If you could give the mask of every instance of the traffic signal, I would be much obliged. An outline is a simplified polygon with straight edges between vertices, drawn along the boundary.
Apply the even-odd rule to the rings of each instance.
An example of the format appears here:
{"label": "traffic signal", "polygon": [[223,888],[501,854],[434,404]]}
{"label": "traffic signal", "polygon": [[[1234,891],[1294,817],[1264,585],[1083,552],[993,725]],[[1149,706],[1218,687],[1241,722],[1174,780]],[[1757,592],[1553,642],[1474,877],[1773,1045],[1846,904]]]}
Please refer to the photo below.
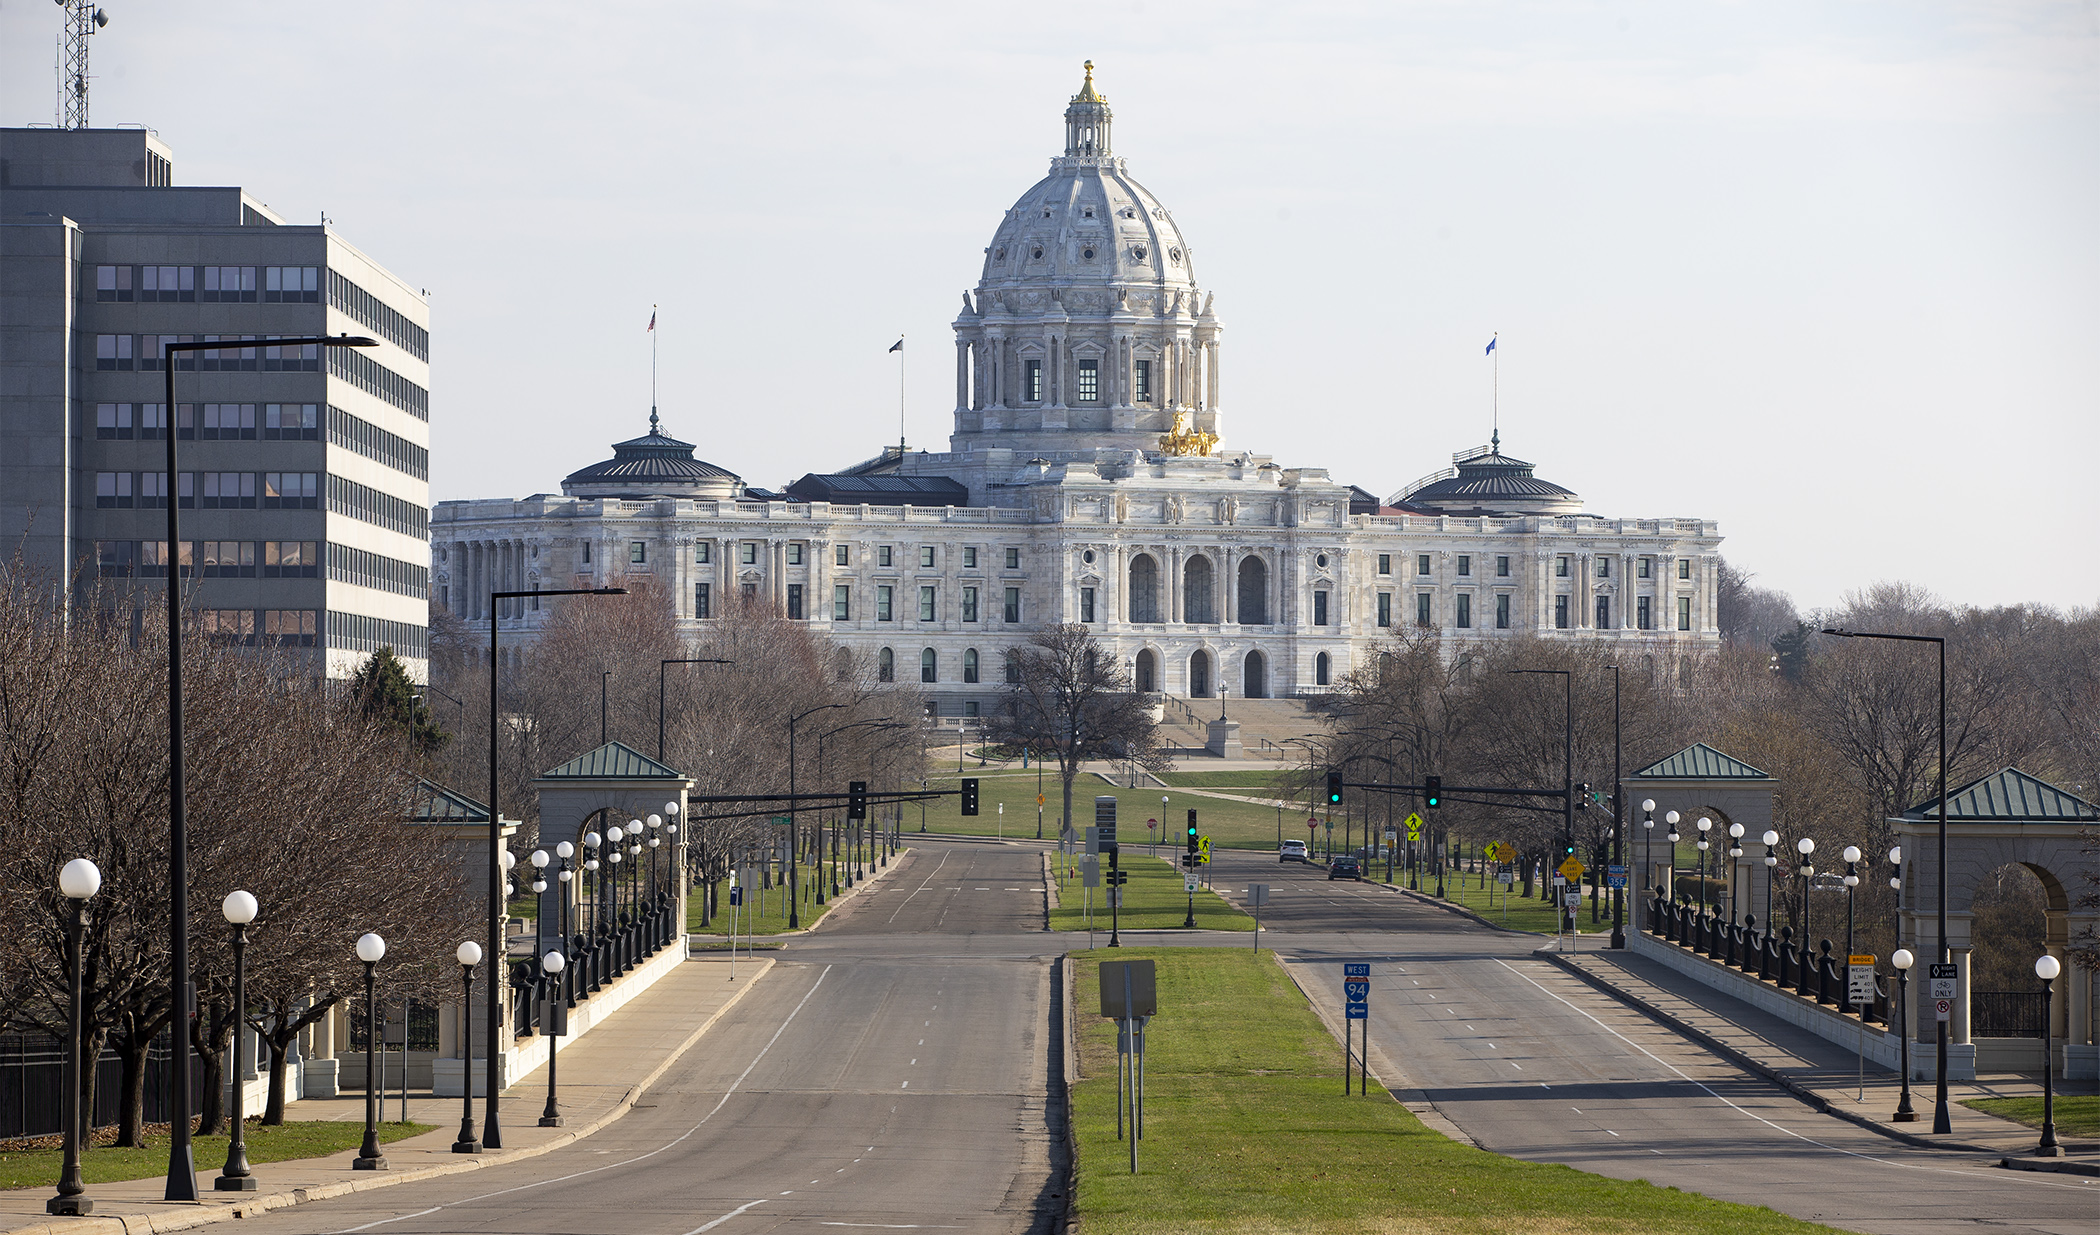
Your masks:
{"label": "traffic signal", "polygon": [[1186,843],[1187,851],[1193,855],[1198,851],[1198,836],[1197,811],[1192,807],[1187,813],[1186,834]]}
{"label": "traffic signal", "polygon": [[1329,770],[1326,774],[1326,800],[1329,805],[1340,805],[1343,801],[1343,777],[1341,772],[1337,770]]}
{"label": "traffic signal", "polygon": [[1436,775],[1425,775],[1424,782],[1424,793],[1426,809],[1439,809],[1441,800],[1441,777]]}
{"label": "traffic signal", "polygon": [[866,820],[868,801],[866,781],[849,781],[849,797],[847,817],[852,820]]}
{"label": "traffic signal", "polygon": [[1565,855],[1572,858],[1576,852],[1576,846],[1571,843],[1564,846]]}
{"label": "traffic signal", "polygon": [[961,816],[972,817],[979,815],[979,780],[975,778],[962,778],[961,783]]}
{"label": "traffic signal", "polygon": [[1578,809],[1585,809],[1592,801],[1588,782],[1577,783],[1575,790],[1576,794],[1576,804]]}

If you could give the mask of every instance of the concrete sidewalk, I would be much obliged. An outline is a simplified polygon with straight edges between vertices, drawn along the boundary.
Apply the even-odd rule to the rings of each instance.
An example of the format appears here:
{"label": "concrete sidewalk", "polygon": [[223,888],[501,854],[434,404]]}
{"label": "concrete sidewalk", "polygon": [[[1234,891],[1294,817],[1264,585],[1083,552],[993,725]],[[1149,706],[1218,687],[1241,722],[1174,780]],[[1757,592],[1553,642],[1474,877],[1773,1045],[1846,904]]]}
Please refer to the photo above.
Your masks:
{"label": "concrete sidewalk", "polygon": [[[194,1205],[166,1202],[162,1177],[89,1186],[96,1212],[80,1218],[51,1218],[43,1212],[53,1187],[0,1192],[0,1235],[127,1235],[178,1230],[309,1201],[537,1156],[595,1132],[627,1112],[638,1098],[773,966],[771,958],[738,958],[734,983],[727,957],[702,956],[688,961],[558,1055],[563,1128],[537,1127],[546,1099],[546,1069],[534,1070],[503,1092],[500,1108],[503,1150],[468,1156],[450,1152],[459,1128],[461,1100],[410,1096],[410,1117],[440,1125],[436,1131],[384,1146],[390,1169],[376,1172],[352,1171],[355,1150],[327,1157],[257,1165],[258,1192],[213,1193],[219,1163],[197,1163],[204,1200]],[[362,1096],[292,1105],[289,1118],[364,1118]],[[485,1102],[474,1103],[477,1131],[481,1126]]]}
{"label": "concrete sidewalk", "polygon": [[[2022,1074],[1993,1074],[1949,1085],[1951,1136],[1932,1136],[1934,1089],[1932,1081],[1912,1082],[1912,1105],[1918,1120],[1899,1124],[1891,1118],[1899,1102],[1900,1078],[1870,1061],[1865,1064],[1863,1098],[1858,1053],[1685,976],[1650,958],[1600,947],[1562,955],[1549,945],[1534,954],[1560,965],[1648,1015],[1744,1063],[1829,1113],[1913,1143],[1973,1150],[2015,1158],[2030,1157],[2039,1137],[2038,1131],[1959,1105],[1966,1099],[2041,1095],[2040,1078]],[[2068,1161],[2100,1164],[2100,1143],[2061,1137]],[[2062,1097],[2067,1087],[2059,1080],[2056,1091]]]}

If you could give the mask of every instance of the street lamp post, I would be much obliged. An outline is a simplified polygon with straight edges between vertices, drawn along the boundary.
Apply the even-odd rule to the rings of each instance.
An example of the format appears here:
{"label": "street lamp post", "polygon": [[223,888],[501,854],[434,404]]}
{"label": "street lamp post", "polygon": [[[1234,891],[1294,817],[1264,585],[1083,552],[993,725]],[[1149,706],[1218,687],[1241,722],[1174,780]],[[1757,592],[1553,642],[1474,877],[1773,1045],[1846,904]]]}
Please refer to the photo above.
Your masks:
{"label": "street lamp post", "polygon": [[1895,968],[1898,986],[1898,1021],[1900,1044],[1900,1090],[1898,1107],[1892,1116],[1892,1122],[1916,1122],[1917,1116],[1912,1104],[1910,1081],[1910,1045],[1911,1037],[1907,985],[1908,972],[1915,961],[1910,949],[1898,947],[1892,954],[1891,961]]}
{"label": "street lamp post", "polygon": [[2042,1157],[2061,1157],[2064,1153],[2057,1140],[2053,1112],[2053,1013],[2054,983],[2062,969],[2057,957],[2045,953],[2035,963],[2035,973],[2044,981],[2046,990],[2044,1039],[2045,1043],[2043,1075],[2044,1087],[2043,1121],[2040,1140],[2033,1154]]}
{"label": "street lamp post", "polygon": [[1700,871],[1697,886],[1700,903],[1699,912],[1702,919],[1709,917],[1710,899],[1710,891],[1706,885],[1706,864],[1710,843],[1707,835],[1713,825],[1710,818],[1702,816],[1695,822],[1699,835],[1695,846],[1699,853]]}
{"label": "street lamp post", "polygon": [[61,1106],[64,1120],[63,1165],[56,1195],[46,1201],[47,1214],[75,1216],[91,1214],[95,1203],[85,1195],[80,1158],[85,1123],[81,1099],[83,1074],[88,1062],[83,1059],[83,996],[85,904],[99,889],[101,878],[97,865],[87,858],[75,858],[62,866],[58,879],[60,892],[71,903],[66,927],[69,1006],[67,1055],[64,1069],[65,1099]]}
{"label": "street lamp post", "polygon": [[230,1138],[226,1160],[221,1174],[214,1182],[215,1191],[254,1191],[258,1187],[246,1156],[244,1131],[245,1045],[248,1030],[245,1021],[245,952],[247,928],[260,910],[256,897],[243,890],[237,890],[224,897],[221,913],[233,927],[234,993],[234,1040]]}
{"label": "street lamp post", "polygon": [[505,600],[572,595],[626,595],[626,588],[608,587],[604,588],[490,591],[488,604],[490,648],[488,842],[490,857],[487,914],[488,949],[493,973],[487,982],[485,1113],[483,1123],[483,1145],[490,1149],[502,1148],[499,1112],[501,1079],[502,981],[498,980],[507,951],[502,932],[503,888],[504,871],[496,856],[502,847],[498,773],[500,656],[498,618]]}
{"label": "street lamp post", "polygon": [[[1646,903],[1652,875],[1652,849],[1655,802],[1651,797],[1642,801],[1643,854],[1642,875],[1639,885],[1639,894],[1636,898],[1636,932],[1642,929],[1643,915],[1649,911]],[[1653,924],[1649,922],[1648,927],[1652,929]]]}
{"label": "street lamp post", "polygon": [[1804,958],[1813,954],[1811,893],[1815,871],[1812,855],[1816,847],[1814,839],[1803,837],[1795,844],[1801,860],[1797,870],[1802,879],[1802,908],[1801,923]]}
{"label": "street lamp post", "polygon": [[371,1171],[388,1169],[389,1165],[378,1142],[377,1065],[375,1050],[381,1032],[377,1012],[375,977],[376,964],[385,956],[386,943],[379,934],[369,932],[358,938],[355,955],[363,962],[366,999],[366,1033],[367,1041],[365,1074],[366,1106],[365,1132],[359,1155],[353,1162],[352,1169]]}
{"label": "street lamp post", "polygon": [[1774,935],[1773,914],[1773,899],[1777,863],[1776,848],[1782,840],[1776,830],[1767,829],[1760,838],[1766,851],[1762,861],[1767,869],[1767,880],[1764,923],[1765,937],[1763,946],[1767,951]]}
{"label": "street lamp post", "polygon": [[471,1032],[472,988],[475,969],[482,959],[482,949],[476,941],[468,940],[460,944],[455,955],[462,969],[463,995],[460,1011],[460,1038],[465,1054],[462,1070],[463,1106],[460,1134],[452,1146],[452,1152],[459,1154],[480,1154],[481,1146],[475,1131],[472,1098],[472,1036]]}
{"label": "street lamp post", "polygon": [[[1938,799],[1936,949],[1940,964],[1952,963],[1948,921],[1947,808],[1946,698],[1946,642],[1945,637],[1856,631],[1833,627],[1822,629],[1822,633],[1842,637],[1936,644],[1938,655],[1938,758],[1937,765]],[[1934,1134],[1951,1134],[1948,1082],[1948,1037],[1945,1024],[1940,1022],[1936,1046]]]}
{"label": "street lamp post", "polygon": [[559,994],[559,983],[566,964],[566,957],[559,949],[545,953],[541,965],[546,978],[556,985],[550,987],[543,983],[543,989],[552,991],[542,1012],[542,1031],[547,1037],[549,1049],[547,1098],[545,1108],[537,1124],[542,1127],[562,1127],[564,1122],[557,1099],[557,1064],[560,1021],[567,1009]]}
{"label": "street lamp post", "polygon": [[[1671,918],[1676,921],[1681,921],[1681,914],[1673,907],[1678,901],[1678,894],[1675,887],[1676,861],[1676,847],[1681,838],[1678,827],[1681,817],[1680,813],[1672,809],[1664,814],[1668,830],[1666,838],[1670,846],[1670,870],[1665,892],[1666,898],[1672,903]],[[1683,943],[1681,930],[1678,934],[1678,942]]]}
{"label": "street lamp post", "polygon": [[797,795],[796,741],[797,727],[802,719],[819,711],[846,708],[844,703],[831,703],[819,705],[789,716],[787,722],[790,741],[790,776],[789,817],[790,821],[789,906],[788,930],[799,929],[799,879],[798,868],[802,857],[799,827],[799,801]]}
{"label": "street lamp post", "polygon": [[[1860,881],[1857,867],[1863,852],[1856,846],[1847,846],[1840,855],[1847,865],[1843,881],[1847,891],[1847,961],[1856,949],[1856,891]],[[1851,1010],[1850,987],[1849,981],[1839,1007],[1841,1012]],[[1861,1016],[1864,1021],[1864,1009]]]}
{"label": "street lamp post", "polygon": [[[185,1062],[192,1057],[195,1002],[190,977],[188,937],[187,862],[188,855],[183,726],[181,564],[183,543],[180,528],[179,414],[174,381],[178,353],[221,350],[225,345],[217,340],[161,343],[165,396],[166,530],[169,560],[167,597],[169,702],[169,910],[172,1059]],[[194,1107],[190,1069],[185,1064],[173,1067],[169,1097],[171,1137],[164,1200],[193,1202],[201,1199],[196,1179],[191,1122]],[[278,348],[377,347],[378,341],[365,336],[319,336],[276,338],[266,344]]]}
{"label": "street lamp post", "polygon": [[1743,856],[1742,841],[1746,830],[1740,822],[1731,822],[1728,829],[1730,841],[1727,853],[1729,860],[1727,867],[1727,907],[1731,932],[1742,916],[1737,911],[1740,907],[1737,889],[1739,859]]}

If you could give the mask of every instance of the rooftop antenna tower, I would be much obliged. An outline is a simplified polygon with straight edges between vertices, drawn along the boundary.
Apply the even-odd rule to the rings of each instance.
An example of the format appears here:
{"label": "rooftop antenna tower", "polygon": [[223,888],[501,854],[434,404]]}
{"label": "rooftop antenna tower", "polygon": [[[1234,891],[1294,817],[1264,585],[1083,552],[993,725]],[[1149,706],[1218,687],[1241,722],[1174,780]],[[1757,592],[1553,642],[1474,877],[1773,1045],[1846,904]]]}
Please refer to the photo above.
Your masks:
{"label": "rooftop antenna tower", "polygon": [[55,0],[65,11],[65,27],[61,90],[63,110],[60,126],[65,129],[85,129],[89,127],[88,99],[89,73],[89,39],[95,33],[109,22],[106,12],[89,0]]}

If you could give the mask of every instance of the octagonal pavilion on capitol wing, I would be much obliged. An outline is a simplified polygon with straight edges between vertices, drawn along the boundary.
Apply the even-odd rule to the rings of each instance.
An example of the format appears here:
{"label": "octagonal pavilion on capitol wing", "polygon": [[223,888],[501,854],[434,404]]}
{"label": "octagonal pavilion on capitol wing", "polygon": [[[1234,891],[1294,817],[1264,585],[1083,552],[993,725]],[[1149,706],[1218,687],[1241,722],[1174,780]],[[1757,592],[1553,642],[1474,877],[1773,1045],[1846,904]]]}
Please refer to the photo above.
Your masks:
{"label": "octagonal pavilion on capitol wing", "polygon": [[[649,419],[649,433],[614,445],[614,457],[569,474],[557,495],[441,502],[431,521],[434,600],[469,621],[485,621],[490,591],[622,584],[643,575],[670,591],[681,625],[693,631],[739,604],[812,623],[896,680],[921,682],[943,715],[972,715],[998,706],[1006,651],[1048,625],[1085,623],[1124,661],[1139,689],[1195,698],[1319,694],[1369,657],[1398,624],[1431,628],[1451,644],[1531,633],[1635,642],[1629,657],[1679,658],[1714,647],[1719,531],[1711,520],[1603,518],[1494,444],[1458,453],[1452,465],[1381,499],[1313,467],[1288,467],[1224,437],[1220,320],[1177,221],[1113,151],[1111,113],[1089,71],[1065,113],[1065,150],[997,223],[978,283],[956,317],[955,408],[947,452],[906,452],[895,446],[841,471],[808,474],[777,493],[749,485]],[[525,600],[498,614],[499,626],[527,640],[551,611]]]}

